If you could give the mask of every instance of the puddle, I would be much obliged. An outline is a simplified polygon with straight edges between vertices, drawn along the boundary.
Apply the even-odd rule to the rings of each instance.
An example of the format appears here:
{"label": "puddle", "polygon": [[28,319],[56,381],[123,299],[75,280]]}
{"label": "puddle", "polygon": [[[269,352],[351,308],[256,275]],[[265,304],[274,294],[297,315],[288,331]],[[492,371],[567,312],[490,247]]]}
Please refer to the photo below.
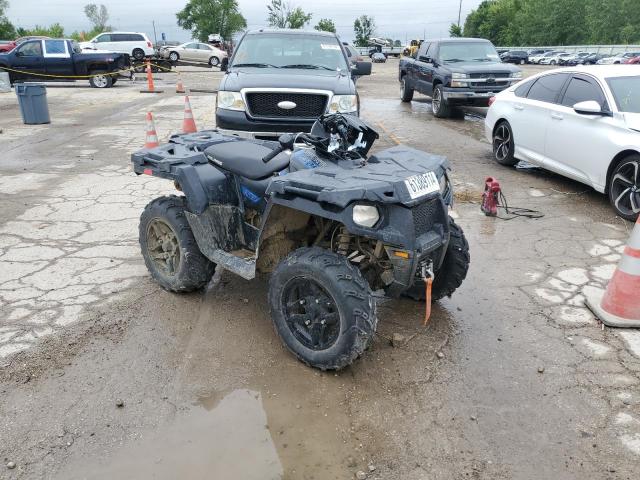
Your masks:
{"label": "puddle", "polygon": [[60,474],[57,479],[181,479],[219,479],[274,480],[283,478],[283,469],[270,434],[260,392],[240,388],[221,398],[215,396],[198,398],[202,407],[197,407],[184,414],[179,413],[173,423],[148,434],[143,434],[141,439],[122,448],[109,457],[98,459],[85,459]]}

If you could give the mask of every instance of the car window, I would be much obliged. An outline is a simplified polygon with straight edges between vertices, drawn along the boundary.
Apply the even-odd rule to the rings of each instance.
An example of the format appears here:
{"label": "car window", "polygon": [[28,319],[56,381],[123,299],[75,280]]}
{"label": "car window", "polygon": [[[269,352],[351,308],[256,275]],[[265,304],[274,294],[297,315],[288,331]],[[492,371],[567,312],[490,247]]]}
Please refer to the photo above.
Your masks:
{"label": "car window", "polygon": [[431,44],[432,43],[423,42],[423,43],[417,50],[417,55],[418,57],[423,56],[428,56],[427,53]]}
{"label": "car window", "polygon": [[130,36],[129,34],[130,40],[131,41],[145,41],[144,37],[142,35],[138,34],[131,34]]}
{"label": "car window", "polygon": [[212,47],[208,45],[204,44],[200,43],[202,44],[198,44],[198,48],[201,50],[205,50],[210,51],[212,50]]}
{"label": "car window", "polygon": [[45,50],[46,54],[53,55],[66,55],[66,40],[45,40]]}
{"label": "car window", "polygon": [[197,44],[195,43],[185,44],[184,48],[189,49],[198,49]]}
{"label": "car window", "polygon": [[111,42],[111,35],[109,34],[105,34],[98,36],[96,39],[96,41],[101,43],[106,42]]}
{"label": "car window", "polygon": [[17,51],[22,56],[41,56],[42,52],[41,41],[35,41],[33,42],[28,42],[23,44]]}
{"label": "car window", "polygon": [[527,98],[544,102],[555,103],[558,95],[568,76],[568,74],[550,74],[538,78],[532,86],[528,93]]}
{"label": "car window", "polygon": [[526,97],[531,87],[535,81],[536,80],[530,80],[517,87],[514,92],[516,96],[521,97]]}
{"label": "car window", "polygon": [[564,94],[561,104],[568,107],[572,107],[577,103],[592,100],[598,102],[602,108],[608,110],[604,96],[601,88],[586,78],[574,76],[570,81]]}
{"label": "car window", "polygon": [[633,113],[640,113],[640,76],[629,76],[623,77],[608,78],[607,80],[619,111]]}

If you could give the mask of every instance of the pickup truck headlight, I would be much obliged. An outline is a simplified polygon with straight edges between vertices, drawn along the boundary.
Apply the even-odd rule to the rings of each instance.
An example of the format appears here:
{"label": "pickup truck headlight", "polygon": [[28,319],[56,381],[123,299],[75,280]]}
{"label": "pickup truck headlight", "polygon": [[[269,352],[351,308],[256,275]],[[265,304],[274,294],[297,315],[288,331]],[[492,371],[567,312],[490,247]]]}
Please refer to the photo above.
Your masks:
{"label": "pickup truck headlight", "polygon": [[469,78],[469,75],[464,73],[459,73],[454,72],[452,75],[451,87],[458,88],[464,87],[468,87],[468,83],[465,81],[459,81],[461,80],[465,80]]}
{"label": "pickup truck headlight", "polygon": [[357,99],[356,95],[334,95],[331,101],[329,108],[329,113],[350,113],[357,112]]}
{"label": "pickup truck headlight", "polygon": [[378,209],[374,206],[368,205],[355,205],[353,209],[353,220],[355,224],[366,227],[370,228],[374,226],[378,221],[380,217]]}
{"label": "pickup truck headlight", "polygon": [[217,95],[216,103],[218,108],[230,110],[241,111],[245,111],[245,104],[240,92],[224,91],[219,91]]}
{"label": "pickup truck headlight", "polygon": [[522,72],[513,72],[512,74],[511,72],[510,78],[515,79],[522,79]]}

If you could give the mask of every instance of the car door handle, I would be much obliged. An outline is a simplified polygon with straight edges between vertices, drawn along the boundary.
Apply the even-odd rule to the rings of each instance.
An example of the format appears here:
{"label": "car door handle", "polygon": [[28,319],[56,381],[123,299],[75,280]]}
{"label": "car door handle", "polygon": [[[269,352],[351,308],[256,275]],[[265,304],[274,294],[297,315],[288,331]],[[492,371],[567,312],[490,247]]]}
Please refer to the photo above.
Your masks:
{"label": "car door handle", "polygon": [[524,110],[524,106],[518,105],[514,105],[514,109],[521,111]]}
{"label": "car door handle", "polygon": [[556,113],[551,113],[551,118],[558,120],[563,120],[563,115]]}

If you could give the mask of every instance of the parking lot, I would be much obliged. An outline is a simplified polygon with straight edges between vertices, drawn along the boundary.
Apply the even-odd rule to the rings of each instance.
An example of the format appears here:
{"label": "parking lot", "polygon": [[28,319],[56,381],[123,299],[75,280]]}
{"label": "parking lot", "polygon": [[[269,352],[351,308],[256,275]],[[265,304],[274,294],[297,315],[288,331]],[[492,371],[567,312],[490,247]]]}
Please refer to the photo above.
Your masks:
{"label": "parking lot", "polygon": [[[453,214],[470,242],[471,265],[466,282],[452,297],[435,304],[432,320],[422,328],[423,306],[409,299],[380,302],[378,333],[370,350],[357,363],[335,374],[306,368],[284,349],[273,330],[267,307],[267,277],[250,281],[219,271],[205,291],[180,296],[165,291],[149,278],[138,247],[138,220],[144,205],[159,195],[177,193],[169,181],[132,174],[130,155],[145,143],[145,113],[152,110],[161,142],[181,129],[184,96],[175,93],[174,73],[156,74],[160,94],[139,94],[146,82],[122,80],[111,90],[90,89],[86,83],[53,84],[47,89],[52,125],[22,126],[15,93],[0,94],[0,199],[0,439],[0,458],[17,466],[0,470],[0,478],[184,478],[195,477],[253,479],[348,479],[361,470],[371,479],[532,479],[637,478],[640,450],[640,331],[604,329],[584,306],[583,285],[604,287],[613,272],[633,225],[615,216],[606,197],[580,184],[536,168],[512,169],[496,164],[484,136],[483,109],[470,109],[457,119],[434,119],[429,98],[417,95],[412,103],[400,103],[396,60],[373,65],[373,75],[358,80],[362,117],[381,133],[376,150],[401,143],[450,158],[456,201]],[[503,220],[483,216],[479,206],[486,176],[497,177],[510,204],[543,212],[544,218]],[[181,73],[186,88],[214,90],[223,74],[216,69],[188,67]],[[214,93],[192,93],[191,102],[199,129],[214,128]],[[527,76],[550,67],[525,65]]]}

